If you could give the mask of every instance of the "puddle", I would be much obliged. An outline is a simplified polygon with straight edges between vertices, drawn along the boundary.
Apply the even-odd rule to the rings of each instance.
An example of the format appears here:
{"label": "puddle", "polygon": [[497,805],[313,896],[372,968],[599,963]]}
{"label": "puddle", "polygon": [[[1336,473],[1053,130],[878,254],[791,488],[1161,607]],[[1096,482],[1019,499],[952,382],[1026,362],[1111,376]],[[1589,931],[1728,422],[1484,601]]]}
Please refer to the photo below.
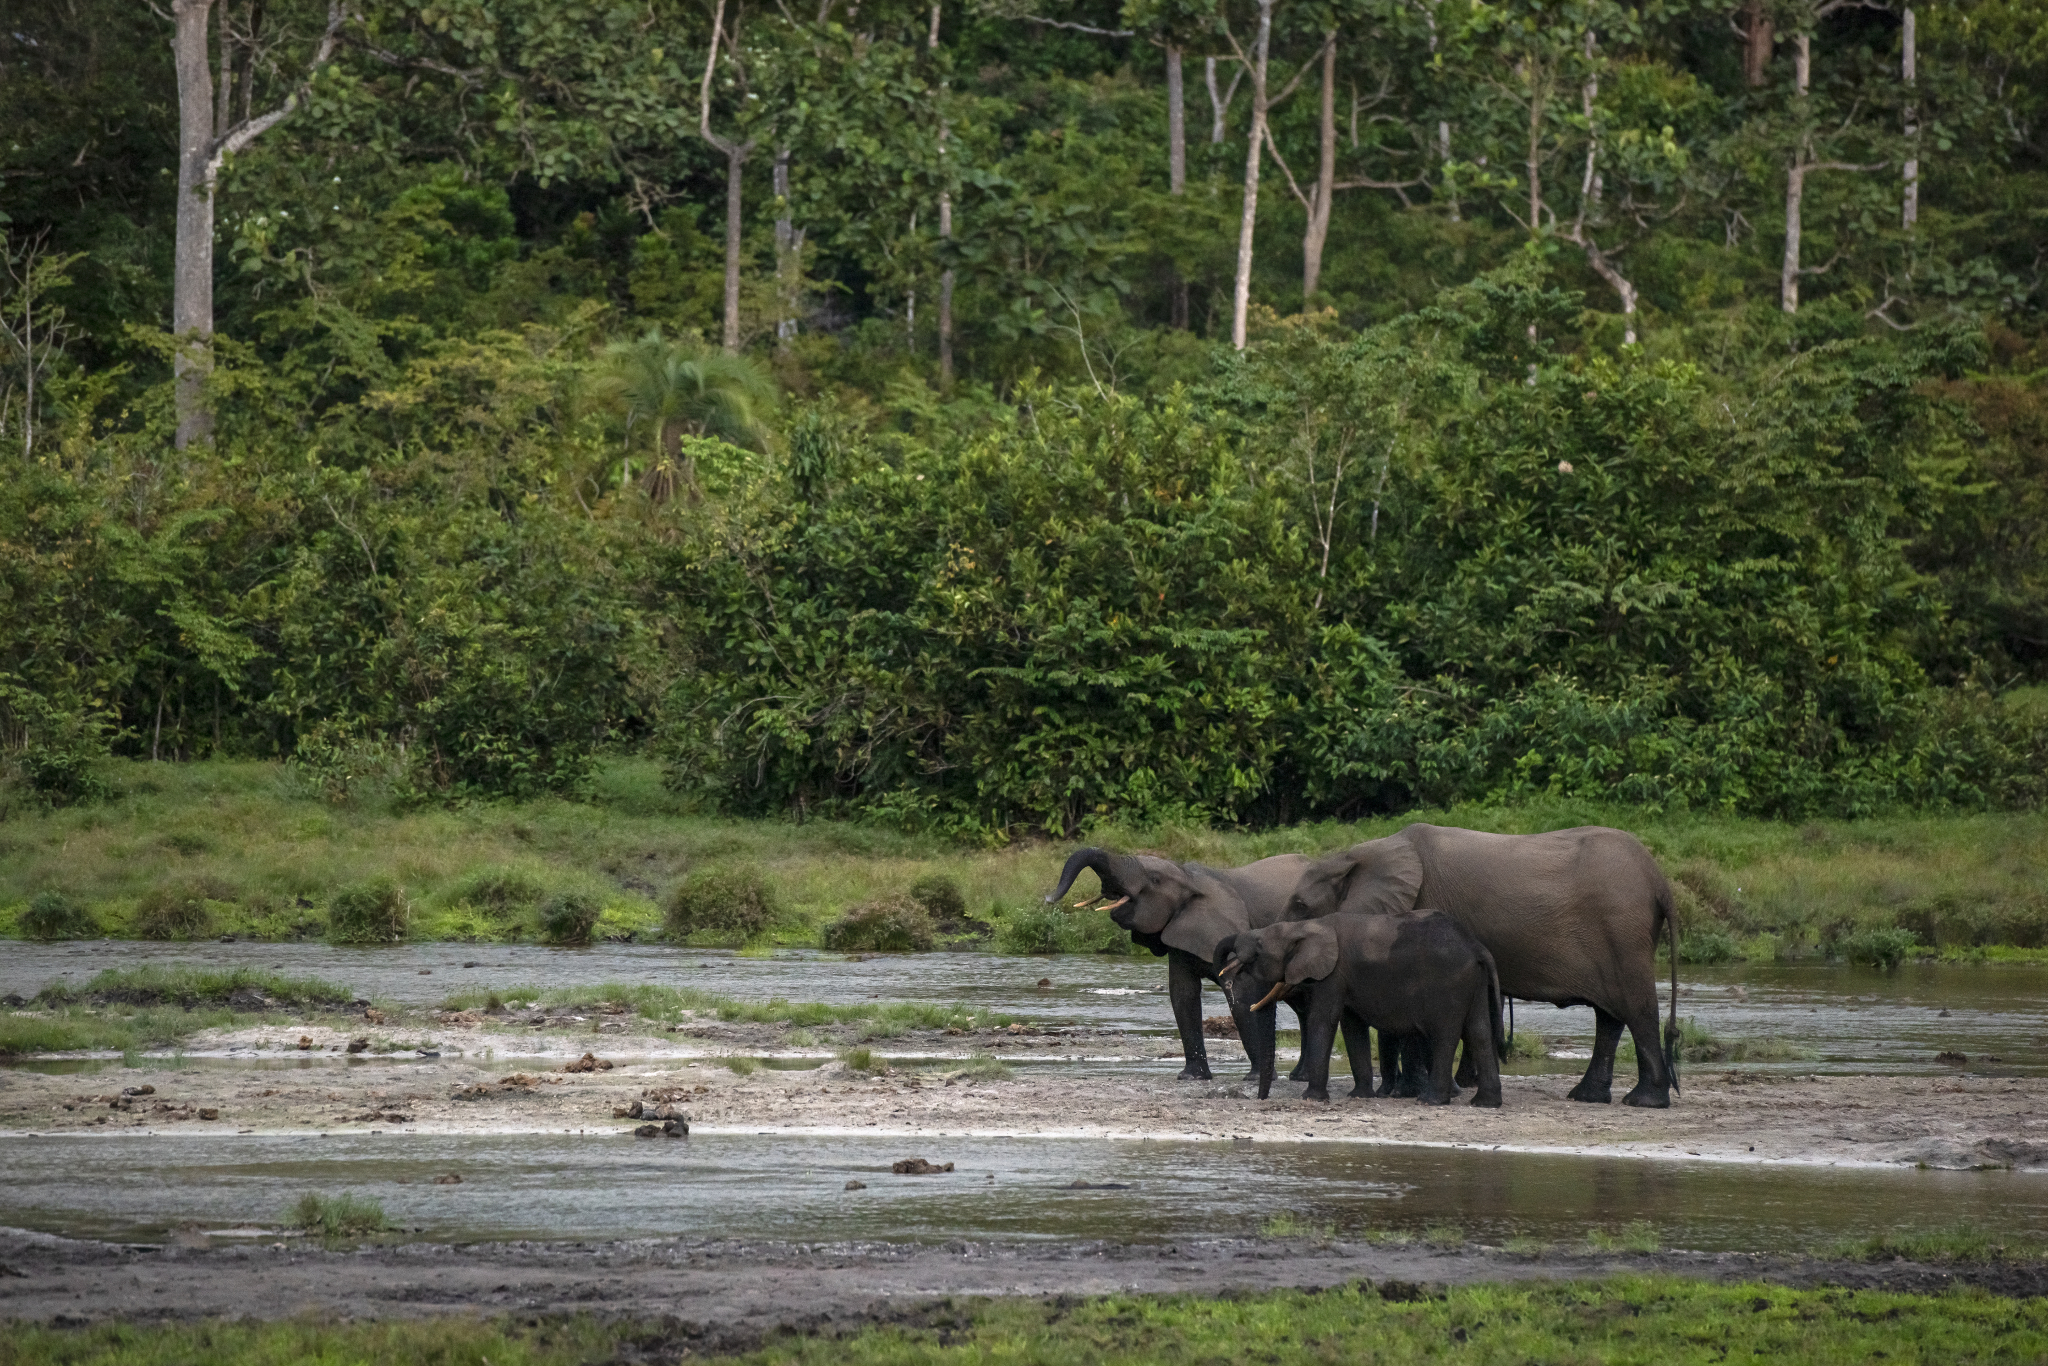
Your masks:
{"label": "puddle", "polygon": [[[376,1198],[409,1236],[458,1240],[737,1236],[798,1242],[1089,1239],[1149,1241],[1256,1234],[1277,1215],[1356,1239],[1369,1230],[1412,1233],[1453,1225],[1468,1239],[1497,1244],[1519,1235],[1563,1244],[1641,1218],[1672,1248],[1794,1250],[1873,1232],[1972,1223],[2009,1236],[2048,1237],[2048,1178],[2008,1173],[1764,1168],[1385,1146],[1061,1139],[698,1136],[680,1143],[595,1135],[460,1137],[429,1134],[331,1137],[46,1138],[7,1140],[0,1223],[87,1236],[154,1241],[184,1223],[223,1229],[274,1225],[305,1191]],[[910,1155],[956,1164],[947,1176],[893,1176],[889,1164]],[[432,1184],[450,1171],[462,1175],[461,1185]]]}

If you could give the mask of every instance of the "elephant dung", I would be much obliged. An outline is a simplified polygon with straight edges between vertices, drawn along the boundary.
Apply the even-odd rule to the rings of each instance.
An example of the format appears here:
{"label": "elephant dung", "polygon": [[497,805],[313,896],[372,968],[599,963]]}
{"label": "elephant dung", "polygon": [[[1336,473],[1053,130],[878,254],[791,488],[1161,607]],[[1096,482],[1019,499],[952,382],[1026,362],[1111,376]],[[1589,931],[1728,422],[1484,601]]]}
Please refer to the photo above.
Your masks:
{"label": "elephant dung", "polygon": [[915,1175],[950,1173],[954,1170],[954,1163],[934,1164],[921,1157],[913,1157],[894,1162],[891,1169],[894,1174]]}

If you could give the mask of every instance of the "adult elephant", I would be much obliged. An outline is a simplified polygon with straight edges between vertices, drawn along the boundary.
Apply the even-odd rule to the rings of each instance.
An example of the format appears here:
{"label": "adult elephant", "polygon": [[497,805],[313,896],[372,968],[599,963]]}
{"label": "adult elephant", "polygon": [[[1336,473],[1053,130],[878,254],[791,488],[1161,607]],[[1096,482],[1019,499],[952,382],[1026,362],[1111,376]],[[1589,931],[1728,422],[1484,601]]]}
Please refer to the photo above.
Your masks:
{"label": "adult elephant", "polygon": [[[1296,887],[1285,918],[1314,919],[1341,911],[1380,913],[1425,908],[1446,912],[1471,931],[1494,957],[1505,996],[1595,1008],[1596,1036],[1592,1060],[1570,1099],[1609,1103],[1621,1027],[1629,1027],[1637,1050],[1638,1081],[1623,1103],[1663,1109],[1677,1086],[1677,929],[1671,887],[1644,846],[1626,831],[1590,826],[1533,835],[1504,835],[1416,823],[1391,836],[1364,842],[1315,861]],[[1660,1047],[1654,958],[1659,932],[1668,934],[1672,949],[1670,1015]]]}
{"label": "adult elephant", "polygon": [[[1211,869],[1198,864],[1179,864],[1152,854],[1122,854],[1091,846],[1076,850],[1066,861],[1058,885],[1045,902],[1054,904],[1066,895],[1083,869],[1095,872],[1113,922],[1130,933],[1134,942],[1168,959],[1169,998],[1184,1051],[1183,1080],[1210,1080],[1201,1009],[1202,982],[1218,980],[1210,955],[1224,938],[1282,920],[1310,861],[1299,854],[1278,855],[1233,869]],[[1248,1038],[1249,1018],[1233,996],[1229,998],[1241,1041]]]}

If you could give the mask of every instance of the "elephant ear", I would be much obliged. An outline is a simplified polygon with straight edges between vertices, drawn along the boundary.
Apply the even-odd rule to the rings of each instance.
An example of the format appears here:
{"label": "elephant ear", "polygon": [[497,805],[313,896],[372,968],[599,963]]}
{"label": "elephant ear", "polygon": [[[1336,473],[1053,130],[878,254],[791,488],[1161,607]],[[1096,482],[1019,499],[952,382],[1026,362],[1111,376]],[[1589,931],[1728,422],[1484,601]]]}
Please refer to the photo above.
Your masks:
{"label": "elephant ear", "polygon": [[1299,923],[1289,929],[1290,942],[1284,960],[1284,978],[1290,986],[1306,981],[1320,980],[1335,971],[1338,960],[1338,941],[1334,928],[1320,920],[1312,920]]}
{"label": "elephant ear", "polygon": [[1340,893],[1339,909],[1370,914],[1390,914],[1414,909],[1425,873],[1419,853],[1405,832],[1355,845],[1339,856],[1353,865]]}
{"label": "elephant ear", "polygon": [[1160,939],[1169,946],[1189,953],[1207,962],[1214,962],[1212,955],[1226,939],[1249,929],[1249,913],[1243,902],[1225,886],[1210,877],[1193,878],[1192,894],[1159,933]]}

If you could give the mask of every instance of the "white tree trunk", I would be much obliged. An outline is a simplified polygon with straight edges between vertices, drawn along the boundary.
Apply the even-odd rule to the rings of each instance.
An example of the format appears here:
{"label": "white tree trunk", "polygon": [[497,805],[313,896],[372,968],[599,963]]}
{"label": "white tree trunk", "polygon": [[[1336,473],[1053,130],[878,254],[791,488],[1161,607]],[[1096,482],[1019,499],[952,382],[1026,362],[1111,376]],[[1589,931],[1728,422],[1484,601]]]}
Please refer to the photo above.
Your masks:
{"label": "white tree trunk", "polygon": [[[1167,96],[1169,193],[1177,197],[1186,194],[1186,118],[1182,48],[1169,44],[1166,49],[1166,90]],[[1175,265],[1169,281],[1171,326],[1184,331],[1189,325],[1188,284]]]}
{"label": "white tree trunk", "polygon": [[1334,88],[1336,71],[1337,33],[1327,33],[1322,57],[1318,176],[1310,196],[1304,240],[1303,310],[1308,311],[1318,288],[1323,255],[1331,217],[1335,187],[1336,135]]}
{"label": "white tree trunk", "polygon": [[214,88],[208,46],[208,23],[213,0],[175,0],[173,46],[180,111],[172,329],[179,342],[174,361],[177,421],[174,445],[179,449],[212,441],[213,417],[203,390],[211,369],[213,320],[214,156],[216,145]]}
{"label": "white tree trunk", "polygon": [[790,150],[786,147],[777,148],[774,162],[772,188],[778,204],[775,232],[778,318],[775,325],[778,346],[786,348],[796,335],[798,328],[797,315],[800,309],[802,232],[795,227],[791,211]]}
{"label": "white tree trunk", "polygon": [[1267,77],[1271,30],[1275,0],[1260,0],[1258,34],[1252,61],[1252,120],[1244,179],[1239,244],[1233,294],[1232,345],[1242,352],[1247,342],[1249,295],[1261,160],[1267,112]]}
{"label": "white tree trunk", "polygon": [[1795,108],[1801,129],[1787,177],[1784,247],[1781,268],[1781,309],[1788,314],[1796,313],[1799,305],[1799,278],[1801,271],[1802,214],[1804,183],[1811,159],[1811,131],[1805,127],[1808,116],[1806,105],[1810,82],[1810,36],[1802,31],[1795,40]]}
{"label": "white tree trunk", "polygon": [[1916,18],[1914,10],[1909,7],[1902,10],[1902,79],[1909,95],[1904,115],[1904,130],[1908,146],[1903,172],[1902,226],[1909,232],[1917,225],[1919,190],[1919,164],[1917,156],[1919,133],[1917,107],[1915,99],[1917,81]]}

